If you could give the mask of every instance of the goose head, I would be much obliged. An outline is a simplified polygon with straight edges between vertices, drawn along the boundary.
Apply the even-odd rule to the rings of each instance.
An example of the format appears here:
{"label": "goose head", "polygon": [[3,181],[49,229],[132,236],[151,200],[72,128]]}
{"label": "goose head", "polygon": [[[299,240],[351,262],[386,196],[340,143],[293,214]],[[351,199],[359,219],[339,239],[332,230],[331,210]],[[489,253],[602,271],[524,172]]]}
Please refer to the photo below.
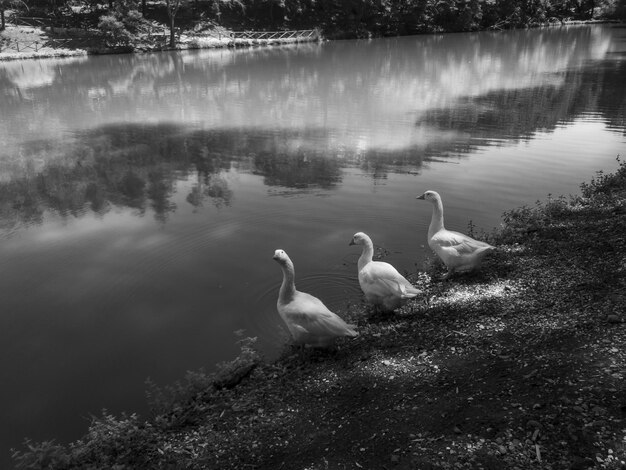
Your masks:
{"label": "goose head", "polygon": [[416,197],[416,199],[426,200],[432,202],[440,201],[441,200],[440,196],[437,192],[430,190],[429,190],[425,192],[420,196]]}
{"label": "goose head", "polygon": [[286,265],[290,262],[290,258],[289,257],[285,251],[281,249],[276,249],[274,255],[273,254],[273,259],[282,265]]}
{"label": "goose head", "polygon": [[349,244],[350,245],[364,245],[366,244],[368,240],[370,240],[369,236],[362,232],[357,232],[353,237]]}

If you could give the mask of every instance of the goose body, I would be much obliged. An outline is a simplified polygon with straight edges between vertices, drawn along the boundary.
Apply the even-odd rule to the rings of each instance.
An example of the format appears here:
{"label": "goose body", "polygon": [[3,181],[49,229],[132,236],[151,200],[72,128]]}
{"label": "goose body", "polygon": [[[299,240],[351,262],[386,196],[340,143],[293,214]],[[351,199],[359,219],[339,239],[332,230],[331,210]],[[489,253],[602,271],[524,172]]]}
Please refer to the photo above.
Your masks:
{"label": "goose body", "polygon": [[481,241],[476,240],[468,236],[458,232],[445,229],[443,218],[443,205],[440,195],[434,191],[428,191],[416,198],[431,202],[433,208],[431,220],[428,231],[428,244],[446,266],[448,271],[444,277],[444,279],[448,278],[453,272],[458,272],[469,271],[479,267],[481,262],[485,255],[496,249],[493,246]]}
{"label": "goose body", "polygon": [[389,311],[396,309],[409,299],[417,296],[421,291],[416,288],[389,263],[378,261],[373,261],[373,244],[371,238],[363,232],[359,232],[354,235],[350,245],[362,245],[363,249],[358,262],[358,278],[360,286],[368,302]]}
{"label": "goose body", "polygon": [[281,267],[283,274],[283,279],[280,289],[277,304],[277,309],[280,316],[285,323],[295,343],[299,345],[308,345],[316,347],[327,347],[332,345],[337,338],[344,337],[354,337],[358,335],[351,325],[346,324],[339,316],[332,312],[315,296],[296,290],[295,285],[295,274],[294,265],[285,251],[279,249],[275,251],[273,258]]}

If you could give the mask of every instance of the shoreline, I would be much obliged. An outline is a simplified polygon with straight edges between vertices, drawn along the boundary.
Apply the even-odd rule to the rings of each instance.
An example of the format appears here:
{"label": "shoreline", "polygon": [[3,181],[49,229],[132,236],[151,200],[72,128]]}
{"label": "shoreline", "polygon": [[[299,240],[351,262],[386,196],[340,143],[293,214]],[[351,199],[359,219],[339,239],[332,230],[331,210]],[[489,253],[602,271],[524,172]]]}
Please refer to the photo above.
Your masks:
{"label": "shoreline", "polygon": [[410,279],[425,293],[390,315],[373,314],[365,304],[353,304],[339,314],[358,328],[359,337],[341,341],[334,352],[285,350],[277,361],[266,362],[254,351],[254,339],[242,339],[240,357],[219,367],[217,373],[191,372],[180,382],[164,387],[150,385],[147,393],[153,416],[143,419],[135,415],[117,417],[107,414],[94,420],[84,438],[66,447],[49,441],[15,453],[17,468],[201,468],[414,469],[622,469],[626,468],[626,244],[626,162],[620,162],[616,173],[600,174],[580,186],[582,194],[505,212],[500,230],[478,236],[498,247],[479,272],[438,280],[443,271],[440,261]]}
{"label": "shoreline", "polygon": [[[141,54],[161,52],[182,51],[205,49],[255,47],[315,42],[321,42],[334,39],[326,39],[320,34],[314,39],[303,40],[290,38],[260,39],[219,39],[209,35],[203,36],[182,34],[176,47],[148,47],[140,42],[127,46],[116,48],[99,47],[88,49],[77,49],[41,47],[41,51],[21,52],[12,52],[0,51],[0,62],[18,60],[75,57],[111,54]],[[579,26],[598,24],[624,24],[617,20],[571,20],[569,21],[557,21],[531,25],[525,29]],[[39,30],[39,35],[43,36],[46,32],[41,28],[18,26],[9,26],[6,31],[0,32],[0,40],[9,28]],[[482,31],[489,32],[499,32],[508,30],[499,28],[490,28]],[[426,34],[453,34],[444,32],[423,33]]]}
{"label": "shoreline", "polygon": [[[74,57],[114,54],[143,54],[160,52],[183,51],[206,49],[229,48],[260,47],[316,42],[321,42],[325,39],[318,33],[308,38],[244,38],[225,35],[219,38],[210,35],[184,34],[180,36],[176,47],[172,48],[168,46],[160,47],[150,46],[140,41],[129,45],[115,48],[101,47],[77,48],[47,47],[47,33],[43,28],[19,26],[12,26],[0,33],[0,40],[3,34],[7,37],[9,28],[13,30],[21,30],[33,36],[34,40],[28,39],[22,40],[32,51],[27,52],[11,51],[7,48],[0,52],[0,62],[6,61],[34,59]],[[32,50],[34,44],[42,44],[37,50]]]}

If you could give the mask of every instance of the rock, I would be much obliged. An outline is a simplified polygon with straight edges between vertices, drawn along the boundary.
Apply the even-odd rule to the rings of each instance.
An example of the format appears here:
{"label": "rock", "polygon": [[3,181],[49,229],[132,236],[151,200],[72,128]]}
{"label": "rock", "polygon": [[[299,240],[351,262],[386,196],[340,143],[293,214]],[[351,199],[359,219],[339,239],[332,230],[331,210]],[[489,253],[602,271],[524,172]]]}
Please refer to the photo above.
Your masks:
{"label": "rock", "polygon": [[540,428],[543,426],[538,421],[534,420],[529,420],[527,423],[527,427],[532,428]]}
{"label": "rock", "polygon": [[595,406],[592,410],[592,412],[596,415],[602,415],[606,413],[606,410],[603,408],[599,406]]}
{"label": "rock", "polygon": [[593,465],[593,461],[590,459],[586,459],[581,457],[575,456],[572,460],[570,468],[572,470],[587,470],[589,466]]}
{"label": "rock", "polygon": [[454,426],[453,431],[457,434],[461,434],[462,432],[460,428],[456,426]]}
{"label": "rock", "polygon": [[607,322],[613,324],[622,323],[622,320],[620,316],[613,314],[607,316]]}

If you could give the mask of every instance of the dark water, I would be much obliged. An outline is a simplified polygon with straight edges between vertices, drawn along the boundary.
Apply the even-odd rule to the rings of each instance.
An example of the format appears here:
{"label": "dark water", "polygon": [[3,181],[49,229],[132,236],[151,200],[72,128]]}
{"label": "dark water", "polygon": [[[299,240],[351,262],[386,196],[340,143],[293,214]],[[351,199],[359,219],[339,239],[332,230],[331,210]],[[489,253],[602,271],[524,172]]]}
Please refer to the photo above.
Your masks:
{"label": "dark water", "polygon": [[466,231],[469,221],[486,232],[499,224],[502,211],[554,195],[573,193],[598,170],[613,171],[626,147],[626,28],[595,26],[498,33],[463,34],[310,44],[287,47],[0,63],[0,404],[2,462],[8,461],[8,448],[19,445],[23,438],[74,440],[86,431],[90,416],[102,410],[146,412],[144,393],[147,376],[162,385],[181,378],[185,372],[232,358],[238,350],[236,330],[258,338],[259,346],[270,355],[287,337],[274,306],[282,273],[272,258],[275,248],[284,248],[295,262],[298,288],[319,296],[335,311],[361,298],[356,275],[357,248],[347,246],[354,232],[364,231],[391,253],[387,260],[401,270],[414,271],[422,266],[431,207],[414,199],[426,189],[438,190],[443,197],[448,228]]}

